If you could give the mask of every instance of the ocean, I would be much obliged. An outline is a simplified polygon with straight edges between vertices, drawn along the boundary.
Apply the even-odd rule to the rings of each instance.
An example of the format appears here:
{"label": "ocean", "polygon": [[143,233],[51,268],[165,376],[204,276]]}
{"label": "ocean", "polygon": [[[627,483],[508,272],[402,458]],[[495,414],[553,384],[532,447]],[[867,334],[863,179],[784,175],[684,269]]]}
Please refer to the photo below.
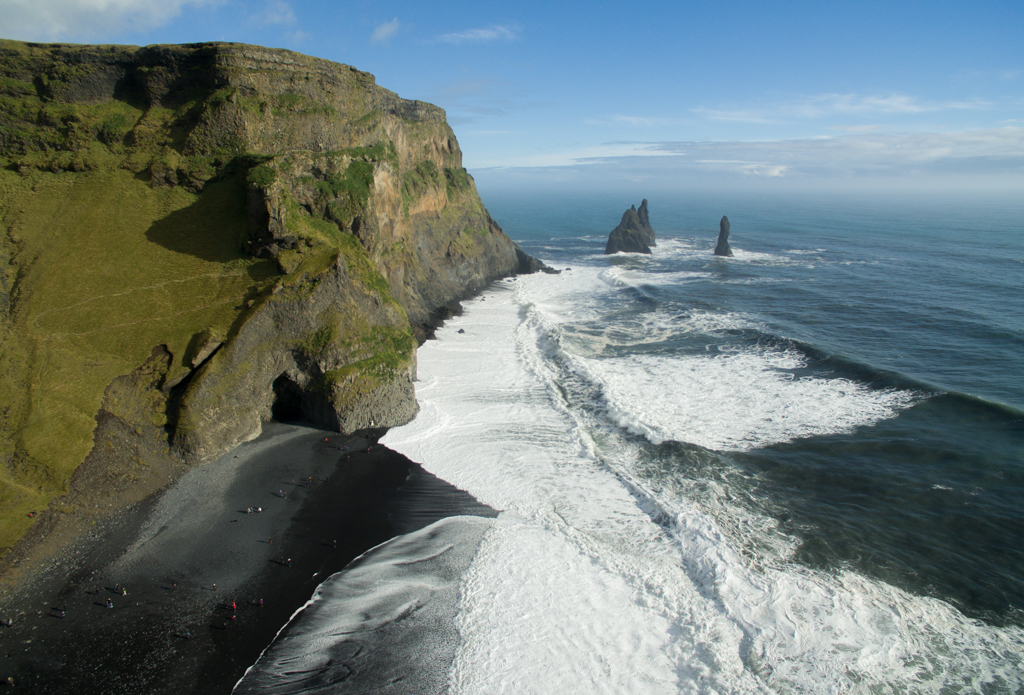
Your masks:
{"label": "ocean", "polygon": [[[632,200],[611,195],[485,194],[485,204],[511,238],[562,273],[504,279],[473,300],[420,348],[417,390],[421,411],[411,424],[391,430],[381,441],[500,512],[495,519],[450,520],[376,550],[363,559],[357,600],[344,573],[327,580],[307,608],[328,625],[297,649],[324,654],[331,635],[353,634],[361,620],[400,625],[444,597],[443,677],[430,681],[449,693],[1016,693],[1024,686],[1024,203],[1012,201],[840,196],[649,196],[651,221],[658,235],[653,255],[602,254],[608,235]],[[722,214],[730,216],[733,258],[712,256]],[[382,613],[361,609],[395,593],[394,586],[418,588]],[[399,584],[387,583],[396,563],[403,568]]]}

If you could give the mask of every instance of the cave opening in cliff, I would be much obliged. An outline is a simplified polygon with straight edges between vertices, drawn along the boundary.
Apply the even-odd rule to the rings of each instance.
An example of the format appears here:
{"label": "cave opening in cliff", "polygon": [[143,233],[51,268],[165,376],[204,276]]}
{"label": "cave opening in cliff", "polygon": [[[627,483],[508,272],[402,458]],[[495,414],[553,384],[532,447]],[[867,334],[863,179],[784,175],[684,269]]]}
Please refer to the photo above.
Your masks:
{"label": "cave opening in cliff", "polygon": [[282,373],[273,383],[274,400],[272,406],[271,413],[274,420],[281,422],[293,422],[306,419],[302,409],[302,388],[286,373]]}

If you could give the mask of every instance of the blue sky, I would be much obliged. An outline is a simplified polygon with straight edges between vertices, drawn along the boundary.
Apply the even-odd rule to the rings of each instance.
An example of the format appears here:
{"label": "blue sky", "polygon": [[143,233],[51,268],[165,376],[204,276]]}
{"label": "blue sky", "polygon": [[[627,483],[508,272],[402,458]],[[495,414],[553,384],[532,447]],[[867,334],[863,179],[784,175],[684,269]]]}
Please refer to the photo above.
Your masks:
{"label": "blue sky", "polygon": [[462,146],[466,167],[487,184],[550,187],[620,183],[771,188],[935,188],[1024,192],[1024,2],[676,2],[343,2],[282,0],[4,0],[0,36],[25,40],[147,44],[227,40],[281,47],[352,65],[375,75],[379,84],[405,97],[429,101],[445,108]]}

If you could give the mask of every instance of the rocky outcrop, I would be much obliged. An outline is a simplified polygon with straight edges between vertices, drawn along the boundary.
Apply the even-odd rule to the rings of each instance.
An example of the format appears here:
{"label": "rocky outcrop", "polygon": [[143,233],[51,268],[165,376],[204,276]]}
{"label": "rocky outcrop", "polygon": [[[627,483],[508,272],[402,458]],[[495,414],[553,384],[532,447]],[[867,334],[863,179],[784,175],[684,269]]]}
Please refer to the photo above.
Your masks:
{"label": "rocky outcrop", "polygon": [[656,245],[655,240],[655,233],[650,224],[646,198],[644,199],[638,209],[634,206],[625,212],[620,223],[610,234],[604,254],[612,254],[620,252],[651,254],[651,247]]}
{"label": "rocky outcrop", "polygon": [[325,258],[313,259],[327,270],[311,266],[284,277],[253,299],[225,346],[189,380],[176,413],[174,445],[187,460],[204,461],[260,434],[263,423],[271,419],[303,419],[345,433],[374,426],[389,427],[409,422],[418,410],[413,389],[416,346],[402,308],[384,286],[368,287],[359,277],[361,258],[350,248],[347,253],[324,250]]}
{"label": "rocky outcrop", "polygon": [[559,274],[561,271],[553,269],[541,261],[523,252],[520,248],[516,247],[516,251],[518,262],[516,270],[516,274],[532,274],[538,272],[543,272],[549,274]]}
{"label": "rocky outcrop", "polygon": [[134,372],[158,345],[167,359],[159,383],[116,393],[120,400],[136,399],[162,415],[133,429],[162,438],[178,461],[203,462],[256,435],[270,417],[299,418],[344,432],[403,423],[414,417],[415,346],[438,311],[502,276],[546,269],[518,249],[484,209],[442,108],[400,98],[357,69],[283,50],[224,43],[137,47],[27,44],[0,40],[0,283],[0,364],[6,376],[0,387],[0,469],[12,472],[0,481],[0,548],[25,533],[27,514],[63,493],[74,471],[94,447],[94,430],[112,379]]}
{"label": "rocky outcrop", "polygon": [[714,250],[714,255],[732,257],[733,253],[729,244],[728,239],[730,227],[727,216],[722,216],[720,223],[720,232],[718,237],[717,244]]}

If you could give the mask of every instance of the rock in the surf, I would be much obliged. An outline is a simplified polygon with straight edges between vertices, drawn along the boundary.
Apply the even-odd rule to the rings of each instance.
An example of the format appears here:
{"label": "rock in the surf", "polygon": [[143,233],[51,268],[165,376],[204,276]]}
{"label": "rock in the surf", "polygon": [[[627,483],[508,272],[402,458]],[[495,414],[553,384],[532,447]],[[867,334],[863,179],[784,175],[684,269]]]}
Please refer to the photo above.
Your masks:
{"label": "rock in the surf", "polygon": [[728,241],[730,226],[727,216],[723,216],[720,222],[720,231],[717,244],[714,250],[714,255],[719,256],[734,256]]}
{"label": "rock in the surf", "polygon": [[610,234],[606,247],[605,254],[613,254],[619,252],[651,254],[651,246],[656,246],[654,231],[650,224],[646,198],[644,199],[638,209],[634,206],[625,212],[620,223]]}

